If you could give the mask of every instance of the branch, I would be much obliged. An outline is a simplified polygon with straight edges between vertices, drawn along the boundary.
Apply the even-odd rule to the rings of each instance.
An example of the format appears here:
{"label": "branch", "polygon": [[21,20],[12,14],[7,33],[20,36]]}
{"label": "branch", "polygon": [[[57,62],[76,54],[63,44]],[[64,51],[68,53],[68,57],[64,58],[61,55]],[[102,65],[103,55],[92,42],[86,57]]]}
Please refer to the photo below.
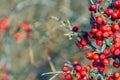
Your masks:
{"label": "branch", "polygon": [[41,76],[52,74],[65,74],[65,72],[61,71],[57,71],[55,72],[51,72],[43,73]]}

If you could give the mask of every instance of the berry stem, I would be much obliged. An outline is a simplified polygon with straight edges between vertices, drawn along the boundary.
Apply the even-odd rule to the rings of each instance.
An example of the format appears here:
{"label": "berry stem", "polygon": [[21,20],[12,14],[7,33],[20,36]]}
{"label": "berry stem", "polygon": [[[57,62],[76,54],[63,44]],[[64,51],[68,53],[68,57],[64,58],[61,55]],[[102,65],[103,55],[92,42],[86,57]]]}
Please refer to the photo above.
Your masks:
{"label": "berry stem", "polygon": [[94,46],[93,46],[91,42],[89,42],[89,47],[90,45],[92,49],[94,50],[98,49]]}
{"label": "berry stem", "polygon": [[90,41],[90,39],[88,45],[95,51],[100,52],[100,50],[95,47]]}

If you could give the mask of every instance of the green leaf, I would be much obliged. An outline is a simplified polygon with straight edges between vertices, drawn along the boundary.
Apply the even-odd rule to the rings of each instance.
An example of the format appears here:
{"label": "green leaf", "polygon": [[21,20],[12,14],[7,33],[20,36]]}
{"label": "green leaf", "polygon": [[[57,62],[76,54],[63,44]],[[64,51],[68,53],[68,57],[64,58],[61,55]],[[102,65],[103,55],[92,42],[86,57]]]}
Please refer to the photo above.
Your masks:
{"label": "green leaf", "polygon": [[111,46],[111,41],[110,43],[109,39],[103,39],[105,40],[105,43],[107,46]]}
{"label": "green leaf", "polygon": [[95,74],[94,72],[90,70],[88,73],[88,77],[92,77],[96,75]]}

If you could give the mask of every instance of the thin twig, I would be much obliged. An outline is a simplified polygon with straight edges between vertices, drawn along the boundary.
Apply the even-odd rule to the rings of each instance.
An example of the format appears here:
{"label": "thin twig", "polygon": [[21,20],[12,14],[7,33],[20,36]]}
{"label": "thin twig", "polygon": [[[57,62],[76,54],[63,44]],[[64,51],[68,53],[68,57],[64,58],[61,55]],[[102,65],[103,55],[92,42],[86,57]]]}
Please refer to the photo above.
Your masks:
{"label": "thin twig", "polygon": [[64,72],[62,71],[58,71],[54,72],[51,72],[43,73],[41,76],[53,74],[64,74]]}
{"label": "thin twig", "polygon": [[52,76],[49,80],[53,80],[58,74],[56,74]]}
{"label": "thin twig", "polygon": [[48,54],[48,49],[46,47],[45,53],[47,57],[48,61],[52,71],[54,71],[52,72],[56,71],[56,69],[52,61],[51,62],[51,58]]}
{"label": "thin twig", "polygon": [[66,20],[69,27],[71,26],[71,24],[69,20],[68,19]]}

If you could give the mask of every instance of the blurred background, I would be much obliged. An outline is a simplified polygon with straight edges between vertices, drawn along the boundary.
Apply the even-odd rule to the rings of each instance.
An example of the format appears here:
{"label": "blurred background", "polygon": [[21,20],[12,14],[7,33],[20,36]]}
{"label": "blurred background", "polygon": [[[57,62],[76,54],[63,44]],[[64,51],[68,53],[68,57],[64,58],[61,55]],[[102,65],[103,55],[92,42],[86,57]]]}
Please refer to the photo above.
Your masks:
{"label": "blurred background", "polygon": [[[62,66],[64,65],[65,61],[69,60],[70,61],[77,60],[81,62],[81,64],[86,65],[84,64],[90,63],[84,58],[83,54],[86,49],[81,50],[77,48],[75,44],[75,40],[70,40],[66,37],[64,36],[65,30],[62,29],[64,28],[61,28],[60,24],[50,18],[50,16],[54,16],[60,18],[64,20],[68,19],[71,23],[71,25],[78,25],[80,30],[89,30],[89,12],[88,10],[89,0],[0,0],[0,17],[1,23],[0,21],[0,26],[3,26],[2,23],[6,22],[7,28],[4,29],[0,31],[0,80],[5,79],[3,80],[8,80],[7,78],[9,78],[9,80],[49,80],[53,75],[49,75],[41,76],[42,72],[43,73],[54,71],[60,71]],[[61,80],[59,79],[61,78],[57,77],[52,80]],[[23,27],[27,25],[27,30]]]}

